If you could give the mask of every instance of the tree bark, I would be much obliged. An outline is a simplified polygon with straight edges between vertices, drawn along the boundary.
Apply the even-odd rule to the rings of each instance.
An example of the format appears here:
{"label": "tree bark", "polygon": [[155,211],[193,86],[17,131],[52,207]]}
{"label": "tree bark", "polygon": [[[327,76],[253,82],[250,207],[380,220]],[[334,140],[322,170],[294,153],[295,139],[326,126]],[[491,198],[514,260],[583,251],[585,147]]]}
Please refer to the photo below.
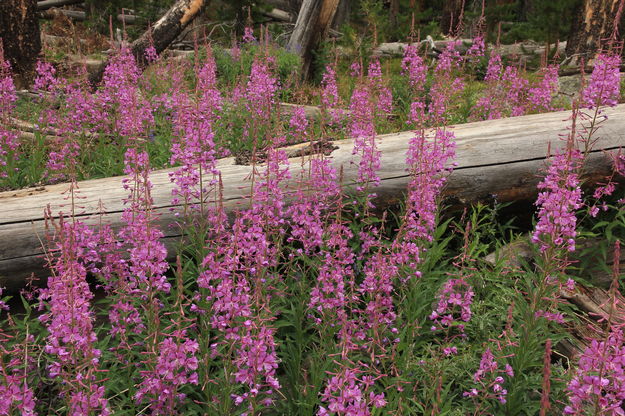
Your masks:
{"label": "tree bark", "polygon": [[457,36],[460,29],[465,0],[443,0],[443,7],[440,24],[441,32],[446,35]]}
{"label": "tree bark", "polygon": [[313,69],[312,64],[314,57],[314,52],[319,44],[325,37],[329,29],[335,15],[340,0],[303,0],[293,32],[287,46],[287,50],[300,56],[302,60],[302,75],[304,79],[310,79],[313,74]]}
{"label": "tree bark", "polygon": [[[152,44],[159,54],[167,48],[180,34],[189,25],[193,19],[199,15],[205,4],[205,0],[176,0],[173,6],[150,28],[131,44],[132,55],[133,54],[140,68],[144,68],[147,64],[144,52],[146,48]],[[97,71],[95,71],[89,76],[90,83],[94,86],[98,84],[101,80],[108,62],[104,62]]]}
{"label": "tree bark", "polygon": [[0,5],[0,39],[3,45],[4,57],[11,65],[14,76],[14,81],[18,89],[24,89],[33,82],[35,71],[35,63],[41,50],[41,43],[39,25],[37,17],[37,5],[35,0],[1,0]]}
{"label": "tree bark", "polygon": [[[503,202],[535,199],[537,192],[536,187],[545,171],[546,157],[567,144],[557,138],[569,125],[570,111],[565,111],[477,122],[450,127],[456,135],[456,166],[448,178],[444,192],[444,205],[457,207],[482,200]],[[53,215],[58,216],[60,211],[70,212],[64,195],[68,187],[67,183],[0,193],[2,212],[0,216],[0,286],[13,291],[23,286],[25,278],[34,272],[45,277],[42,244],[46,234],[43,207],[49,206]],[[377,196],[376,207],[383,208],[400,203],[411,178],[406,170],[405,155],[414,132],[409,131],[382,135],[376,138],[381,155],[380,184],[375,190]],[[113,177],[79,182],[81,212],[78,217],[87,224],[96,225],[102,220],[115,228],[124,224],[121,217],[127,192],[122,186],[122,177]],[[622,145],[625,128],[625,104],[605,109],[606,120],[602,126],[592,150],[585,160],[586,183],[590,184],[602,181],[612,172],[612,158]],[[222,197],[224,210],[229,214],[249,202],[251,172],[259,167],[235,165],[232,157],[217,161],[223,184]],[[154,212],[160,215],[159,222],[165,235],[163,241],[175,245],[181,238],[178,228],[167,226],[177,221],[181,206],[171,206],[172,185],[169,174],[173,169],[150,172],[150,177],[153,187]],[[342,171],[342,184],[348,193],[358,181],[357,164],[353,163],[354,140],[349,139],[332,142],[337,148],[329,155],[334,169]],[[287,191],[298,188],[300,168],[308,172],[310,161],[292,152],[301,150],[303,145],[285,149],[292,157],[289,164],[292,180],[285,184]],[[104,218],[99,217],[103,205],[107,210]]]}
{"label": "tree bark", "polygon": [[582,57],[587,61],[594,58],[601,49],[610,48],[614,33],[616,20],[620,6],[625,0],[584,0],[575,16],[577,16],[572,23],[567,43],[566,53],[567,57],[571,58],[573,64],[577,64]]}

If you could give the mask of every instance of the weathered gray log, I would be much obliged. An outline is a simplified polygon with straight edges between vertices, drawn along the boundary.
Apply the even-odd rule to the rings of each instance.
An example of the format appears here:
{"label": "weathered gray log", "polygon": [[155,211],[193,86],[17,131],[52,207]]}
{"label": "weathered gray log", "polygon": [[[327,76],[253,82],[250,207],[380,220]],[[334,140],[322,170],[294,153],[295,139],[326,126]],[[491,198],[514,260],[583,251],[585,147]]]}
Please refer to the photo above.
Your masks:
{"label": "weathered gray log", "polygon": [[[143,68],[148,64],[145,55],[145,51],[148,46],[153,45],[158,54],[165,50],[182,32],[191,22],[195,17],[199,15],[205,4],[205,0],[176,0],[169,10],[151,27],[132,43],[131,48],[133,54],[140,67]],[[104,62],[97,71],[90,74],[89,80],[92,85],[98,84],[101,80],[108,62]]]}
{"label": "weathered gray log", "polygon": [[[465,203],[494,198],[501,202],[535,198],[537,184],[545,167],[545,158],[550,148],[552,153],[564,145],[559,138],[569,125],[570,112],[566,111],[470,123],[453,127],[457,140],[457,165],[448,179],[445,191],[450,203]],[[53,214],[70,213],[70,207],[62,194],[68,187],[65,183],[37,188],[0,193],[0,285],[13,289],[21,286],[27,276],[34,272],[42,274],[42,251],[41,241],[45,241],[44,208],[49,205]],[[374,191],[379,195],[376,204],[381,207],[400,202],[410,179],[405,163],[405,156],[412,131],[378,136],[378,145],[381,155],[380,186]],[[76,209],[79,219],[90,224],[98,224],[101,203],[107,214],[102,220],[118,227],[122,224],[121,217],[127,192],[122,187],[122,177],[115,177],[79,182],[80,195]],[[588,181],[599,180],[611,172],[611,153],[625,144],[625,104],[605,110],[606,120],[597,134],[598,139],[593,150],[587,157],[586,171],[592,173]],[[245,204],[250,192],[250,166],[234,165],[234,158],[225,158],[217,163],[223,179],[223,202],[225,210],[230,212]],[[170,169],[152,172],[154,211],[159,214],[166,242],[175,241],[181,237],[176,227],[167,227],[177,220],[171,201],[172,185],[169,178]],[[343,185],[351,188],[357,179],[357,165],[352,163],[354,142],[350,139],[333,142],[337,149],[329,156],[336,169],[343,168]],[[299,157],[291,160],[292,177],[297,178],[299,169],[306,168],[306,161]],[[288,186],[296,187],[296,178]]]}
{"label": "weathered gray log", "polygon": [[37,10],[41,11],[49,9],[53,7],[62,7],[60,6],[79,4],[84,2],[84,0],[46,0],[37,2]]}

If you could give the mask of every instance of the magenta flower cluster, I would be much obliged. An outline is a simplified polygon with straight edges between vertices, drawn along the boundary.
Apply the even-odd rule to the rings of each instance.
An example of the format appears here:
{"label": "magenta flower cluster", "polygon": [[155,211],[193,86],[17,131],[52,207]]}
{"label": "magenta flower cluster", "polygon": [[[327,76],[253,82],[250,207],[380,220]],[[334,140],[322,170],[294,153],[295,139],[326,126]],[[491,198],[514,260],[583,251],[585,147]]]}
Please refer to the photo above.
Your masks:
{"label": "magenta flower cluster", "polygon": [[546,177],[537,185],[540,191],[536,204],[539,208],[538,216],[539,220],[532,236],[532,241],[539,244],[542,252],[552,247],[563,248],[569,251],[575,251],[576,224],[577,226],[576,210],[582,207],[582,195],[579,185],[578,170],[581,158],[579,151],[570,148],[551,157]]}
{"label": "magenta flower cluster", "polygon": [[615,329],[602,341],[593,339],[583,352],[579,360],[575,375],[568,385],[569,404],[564,408],[564,414],[581,416],[590,414],[603,415],[624,415],[623,404],[625,400],[625,340],[621,329]]}
{"label": "magenta flower cluster", "polygon": [[615,53],[611,54],[599,53],[594,61],[594,67],[587,85],[583,91],[581,99],[582,105],[588,108],[595,108],[603,106],[615,106],[618,102],[620,95],[620,74],[621,56]]}
{"label": "magenta flower cluster", "polygon": [[495,399],[502,404],[506,404],[507,391],[504,387],[505,379],[504,375],[510,378],[514,376],[514,372],[512,368],[509,364],[505,364],[503,370],[500,366],[490,348],[486,348],[482,355],[479,368],[473,375],[473,380],[479,387],[475,388],[463,393],[464,397],[487,399]]}

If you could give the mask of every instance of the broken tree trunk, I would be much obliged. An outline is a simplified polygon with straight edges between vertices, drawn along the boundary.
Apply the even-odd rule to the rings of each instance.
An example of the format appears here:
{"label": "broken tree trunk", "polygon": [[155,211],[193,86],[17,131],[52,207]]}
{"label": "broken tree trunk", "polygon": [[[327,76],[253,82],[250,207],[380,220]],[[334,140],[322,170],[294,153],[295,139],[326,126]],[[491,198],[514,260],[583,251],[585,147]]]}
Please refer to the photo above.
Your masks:
{"label": "broken tree trunk", "polygon": [[[159,54],[167,48],[182,32],[195,17],[198,16],[205,4],[205,0],[176,0],[169,10],[151,27],[132,43],[131,50],[140,68],[144,68],[147,63],[145,55],[145,49],[152,44]],[[92,85],[97,85],[101,80],[108,62],[104,62],[97,71],[90,74],[89,80]]]}
{"label": "broken tree trunk", "polygon": [[327,34],[339,4],[339,0],[304,0],[299,11],[296,23],[294,29],[287,46],[287,50],[300,56],[302,60],[302,75],[305,79],[309,79],[312,75],[312,64],[315,49]]}
{"label": "broken tree trunk", "polygon": [[[545,167],[545,155],[549,152],[553,153],[565,144],[559,137],[569,125],[570,112],[551,113],[477,122],[452,127],[457,139],[456,166],[448,179],[444,193],[448,199],[445,203],[458,205],[493,198],[501,202],[535,198],[537,184]],[[36,188],[0,193],[0,285],[14,290],[22,286],[26,277],[33,273],[45,276],[42,243],[45,239],[46,230],[43,210],[48,205],[53,215],[70,212],[71,208],[63,192],[68,189],[67,183]],[[122,226],[121,215],[128,192],[122,188],[122,176],[80,182],[76,210],[79,219],[89,224],[108,223],[115,227]],[[400,203],[410,179],[405,162],[411,131],[378,136],[378,147],[381,153],[380,185],[375,191],[378,196],[376,206],[381,208]],[[605,110],[606,120],[597,134],[597,141],[593,151],[588,155],[586,167],[589,182],[600,180],[611,171],[611,152],[616,152],[625,142],[625,104]],[[223,206],[228,213],[246,205],[250,193],[252,166],[235,165],[233,158],[218,160],[217,167],[221,173],[223,185]],[[179,208],[171,204],[172,187],[168,170],[154,171],[150,177],[153,187],[154,211],[160,215],[159,221],[165,235],[164,242],[179,242],[180,234],[176,227],[167,226],[176,221]],[[335,169],[342,169],[343,187],[352,188],[358,177],[358,165],[353,163],[353,139],[333,142],[337,148],[329,155]],[[292,190],[296,187],[300,169],[308,170],[306,157],[296,157],[289,160],[292,180],[286,185]],[[103,211],[107,214],[101,219],[97,214]]]}
{"label": "broken tree trunk", "polygon": [[30,85],[35,76],[35,63],[41,50],[41,43],[39,25],[36,13],[37,7],[35,0],[1,0],[0,5],[0,42],[2,46],[4,58],[10,63],[17,88],[24,88]]}

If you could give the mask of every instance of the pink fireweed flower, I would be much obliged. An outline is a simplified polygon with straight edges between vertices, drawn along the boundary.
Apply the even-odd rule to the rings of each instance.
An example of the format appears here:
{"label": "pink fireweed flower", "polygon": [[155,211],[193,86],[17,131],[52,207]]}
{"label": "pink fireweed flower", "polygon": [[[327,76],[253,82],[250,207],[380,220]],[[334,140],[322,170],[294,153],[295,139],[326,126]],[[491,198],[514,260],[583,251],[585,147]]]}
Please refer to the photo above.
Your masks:
{"label": "pink fireweed flower", "polygon": [[476,59],[484,56],[486,48],[485,42],[483,34],[478,34],[473,40],[472,44],[466,52],[465,59],[471,61],[475,61]]}
{"label": "pink fireweed flower", "polygon": [[23,416],[36,416],[35,408],[36,404],[34,394],[32,390],[23,378],[17,372],[14,374],[1,374],[2,381],[0,381],[0,415],[8,415],[17,414],[16,411]]}
{"label": "pink fireweed flower", "polygon": [[56,77],[56,69],[49,63],[45,61],[38,60],[36,64],[36,72],[37,74],[34,81],[34,86],[35,90],[42,92],[54,93],[59,86],[60,82]]}
{"label": "pink fireweed flower", "polygon": [[321,105],[325,110],[329,112],[330,118],[330,123],[338,124],[344,119],[344,112],[339,108],[341,104],[340,95],[339,97],[335,68],[329,64],[326,68],[321,81],[322,88],[321,95]]}
{"label": "pink fireweed flower", "polygon": [[488,64],[487,69],[486,75],[484,79],[486,82],[493,81],[498,81],[501,77],[502,71],[503,69],[501,57],[498,53],[493,52],[490,56]]}
{"label": "pink fireweed flower", "polygon": [[532,241],[540,245],[540,250],[544,252],[551,247],[558,249],[565,248],[569,251],[575,251],[576,223],[577,225],[576,210],[582,207],[582,197],[579,179],[577,173],[582,157],[579,151],[575,149],[569,149],[557,154],[550,159],[547,175],[537,186],[540,191],[536,204],[539,208],[538,216],[539,220],[532,237]]}
{"label": "pink fireweed flower", "polygon": [[8,120],[13,109],[17,99],[16,90],[11,73],[9,62],[4,60],[3,56],[3,52],[0,45],[0,179],[8,176],[7,167],[9,157],[16,158],[15,153],[19,146],[19,135],[14,131],[10,130],[7,126],[9,125]]}
{"label": "pink fireweed flower", "polygon": [[103,76],[103,86],[98,92],[100,100],[105,109],[116,112],[115,123],[115,130],[124,137],[141,137],[145,130],[146,126],[153,123],[151,104],[139,93],[138,82],[141,74],[134,57],[130,50],[124,47],[112,56]]}
{"label": "pink fireweed flower", "polygon": [[153,370],[141,372],[143,378],[134,397],[138,403],[149,402],[152,415],[170,415],[175,413],[178,402],[184,399],[185,395],[179,391],[182,386],[189,384],[198,384],[198,375],[196,371],[198,367],[198,360],[196,356],[199,350],[199,343],[186,337],[184,331],[167,337],[158,345],[158,356],[156,364]]}
{"label": "pink fireweed flower", "polygon": [[[340,188],[337,182],[337,174],[329,159],[321,158],[315,158],[310,161],[310,172],[302,171],[302,177],[295,196],[295,201],[287,209],[287,215],[290,221],[291,230],[286,240],[290,243],[297,241],[303,245],[303,253],[309,254],[313,252],[323,244],[323,237],[324,231],[323,216],[328,209],[338,202],[340,195]],[[308,174],[308,178],[303,177]]]}
{"label": "pink fireweed flower", "polygon": [[371,383],[363,377],[359,378],[356,370],[347,367],[343,367],[338,374],[332,376],[321,395],[321,399],[325,406],[320,406],[317,416],[327,416],[332,415],[341,416],[369,416],[373,408],[379,409],[386,405],[386,401],[383,393],[377,394],[371,390]]}
{"label": "pink fireweed flower", "polygon": [[126,151],[124,172],[130,177],[123,179],[123,187],[131,192],[127,201],[128,205],[122,214],[122,219],[126,224],[120,232],[120,237],[128,244],[130,277],[137,286],[143,291],[142,296],[148,296],[157,292],[168,293],[171,286],[167,281],[165,273],[168,268],[166,248],[160,240],[164,235],[155,223],[156,219],[152,211],[151,183],[149,179],[149,160],[147,152],[139,151],[135,148],[130,148]]}
{"label": "pink fireweed flower", "polygon": [[426,82],[427,66],[421,56],[419,56],[417,47],[411,43],[405,50],[402,62],[402,74],[408,77],[409,84],[415,94],[422,91]]}
{"label": "pink fireweed flower", "polygon": [[325,248],[321,251],[320,255],[323,260],[318,273],[314,288],[311,290],[309,306],[314,315],[320,315],[314,319],[317,324],[335,325],[346,326],[348,317],[348,306],[352,299],[351,293],[354,277],[354,271],[352,266],[355,260],[355,256],[349,244],[352,234],[348,227],[334,222],[328,226],[327,233],[328,237]]}
{"label": "pink fireweed flower", "polygon": [[[13,342],[9,343],[11,337],[0,329],[0,358],[2,365],[0,365],[0,415],[8,415],[17,414],[17,410],[21,415],[30,416],[35,416],[36,399],[33,391],[28,384],[28,377],[30,369],[30,363],[34,358],[24,353],[34,341],[34,337],[30,334],[24,337],[24,341],[17,343]],[[4,310],[9,310],[8,304],[1,300],[3,288],[0,288],[0,312]]]}
{"label": "pink fireweed flower", "polygon": [[445,172],[450,171],[450,163],[455,156],[455,145],[453,132],[443,129],[436,129],[433,137],[428,137],[423,129],[425,105],[420,102],[414,102],[411,107],[411,123],[420,127],[410,141],[406,159],[411,178],[408,187],[406,210],[402,225],[393,244],[395,261],[400,265],[406,265],[419,276],[417,269],[424,242],[431,242],[436,223],[437,207],[437,200],[446,181]]}
{"label": "pink fireweed flower", "polygon": [[489,347],[487,347],[481,357],[479,369],[473,374],[473,380],[480,388],[474,388],[462,394],[465,397],[480,397],[483,399],[495,399],[504,405],[506,402],[507,390],[502,386],[505,382],[505,376],[513,377],[514,373],[511,366],[507,363],[502,370]]}
{"label": "pink fireweed flower", "polygon": [[104,388],[96,383],[95,373],[97,369],[101,352],[94,347],[96,336],[93,326],[93,315],[90,308],[90,301],[93,295],[86,281],[86,269],[83,258],[87,257],[97,244],[97,238],[89,228],[80,222],[69,223],[61,219],[56,236],[58,256],[52,265],[54,274],[48,278],[48,287],[40,292],[40,300],[47,301],[48,311],[39,318],[47,325],[48,335],[45,351],[55,358],[49,369],[51,377],[60,377],[64,383],[64,391],[69,407],[69,415],[87,414],[97,410],[104,415],[109,414]]}
{"label": "pink fireweed flower", "polygon": [[271,118],[273,108],[275,104],[275,97],[278,87],[278,81],[273,75],[268,64],[267,59],[262,59],[258,56],[253,62],[245,93],[246,102],[246,106],[248,110],[252,115],[260,120],[266,120]]}
{"label": "pink fireweed flower", "polygon": [[308,121],[306,117],[306,113],[304,107],[295,107],[293,111],[292,115],[289,121],[289,125],[291,129],[291,138],[290,143],[298,143],[305,142],[308,137]]}
{"label": "pink fireweed flower", "polygon": [[171,164],[180,163],[180,167],[170,174],[170,179],[177,185],[172,191],[174,204],[179,203],[181,198],[185,204],[189,204],[193,201],[205,200],[216,184],[219,172],[216,168],[217,153],[214,141],[214,124],[219,117],[218,113],[221,109],[222,98],[217,86],[215,61],[209,49],[207,59],[197,74],[197,93],[198,97],[195,103],[183,96],[177,98],[178,103],[174,123],[179,133],[174,136],[171,149]]}
{"label": "pink fireweed flower", "polygon": [[391,338],[391,334],[398,333],[397,328],[394,327],[396,316],[393,300],[394,287],[393,282],[398,273],[398,269],[391,256],[378,251],[375,255],[368,260],[364,268],[364,278],[358,290],[365,302],[365,306],[364,315],[361,319],[361,324],[364,330],[370,330],[373,335],[375,344],[388,342]]}
{"label": "pink fireweed flower", "polygon": [[144,51],[144,56],[145,58],[148,63],[153,63],[157,61],[158,59],[158,54],[154,45],[149,45]]}
{"label": "pink fireweed flower", "polygon": [[362,191],[370,186],[378,186],[380,179],[376,173],[380,168],[380,152],[377,148],[376,143],[376,134],[374,122],[374,116],[375,112],[370,89],[366,83],[360,83],[355,89],[352,96],[350,106],[350,134],[354,139],[353,155],[359,154],[360,158],[358,170],[358,179],[359,183],[357,190]]}
{"label": "pink fireweed flower", "polygon": [[445,124],[446,120],[445,116],[450,106],[456,99],[463,90],[465,85],[463,79],[457,74],[462,60],[461,56],[456,48],[457,42],[451,42],[439,57],[437,64],[434,70],[434,82],[431,87],[430,91],[431,99],[428,110],[432,123],[436,125],[441,124]]}
{"label": "pink fireweed flower", "polygon": [[502,76],[502,80],[505,86],[505,90],[506,92],[505,97],[507,105],[511,108],[511,116],[519,116],[524,114],[526,110],[525,102],[529,83],[527,79],[523,78],[516,67],[512,66],[506,66]]}
{"label": "pink fireweed flower", "polygon": [[242,40],[243,40],[243,43],[251,43],[256,41],[256,38],[254,37],[253,30],[251,27],[247,27],[247,25],[244,29],[244,32]]}
{"label": "pink fireweed flower", "polygon": [[431,330],[445,329],[449,329],[453,327],[457,327],[461,333],[464,333],[464,325],[458,322],[468,322],[472,317],[471,306],[474,294],[473,290],[470,284],[461,278],[452,278],[445,283],[438,295],[438,302],[436,307],[429,317],[435,323]]}
{"label": "pink fireweed flower", "polygon": [[618,54],[602,54],[598,55],[594,62],[594,67],[589,81],[582,94],[581,100],[584,107],[591,108],[595,108],[603,106],[614,106],[618,103],[618,99],[620,95],[620,72],[621,56]]}
{"label": "pink fireweed flower", "polygon": [[603,341],[593,339],[581,356],[574,376],[567,386],[569,403],[564,410],[564,414],[581,416],[590,414],[611,415],[625,415],[622,406],[625,400],[625,340],[621,329],[616,329],[611,331],[608,337]]}
{"label": "pink fireweed flower", "polygon": [[528,98],[528,110],[537,112],[546,111],[553,111],[554,109],[551,105],[552,98],[558,90],[558,65],[549,65],[541,70],[542,74],[542,77],[538,83],[529,89]]}
{"label": "pink fireweed flower", "polygon": [[261,404],[268,407],[272,402],[271,397],[275,391],[280,390],[280,384],[276,376],[279,361],[276,351],[276,344],[274,338],[275,329],[262,326],[256,328],[251,324],[246,326],[247,330],[239,341],[239,345],[234,362],[237,368],[234,377],[236,382],[247,385],[249,389],[246,393],[234,396],[235,403],[240,404],[247,400],[265,397]]}
{"label": "pink fireweed flower", "polygon": [[325,69],[322,79],[321,84],[322,85],[321,100],[322,105],[327,108],[331,108],[337,106],[339,102],[339,98],[338,89],[336,78],[336,73],[334,67],[328,64]]}
{"label": "pink fireweed flower", "polygon": [[367,75],[368,80],[372,93],[376,100],[375,107],[377,115],[384,116],[390,114],[392,111],[392,93],[389,87],[385,83],[382,74],[381,66],[379,60],[372,60],[368,66]]}

